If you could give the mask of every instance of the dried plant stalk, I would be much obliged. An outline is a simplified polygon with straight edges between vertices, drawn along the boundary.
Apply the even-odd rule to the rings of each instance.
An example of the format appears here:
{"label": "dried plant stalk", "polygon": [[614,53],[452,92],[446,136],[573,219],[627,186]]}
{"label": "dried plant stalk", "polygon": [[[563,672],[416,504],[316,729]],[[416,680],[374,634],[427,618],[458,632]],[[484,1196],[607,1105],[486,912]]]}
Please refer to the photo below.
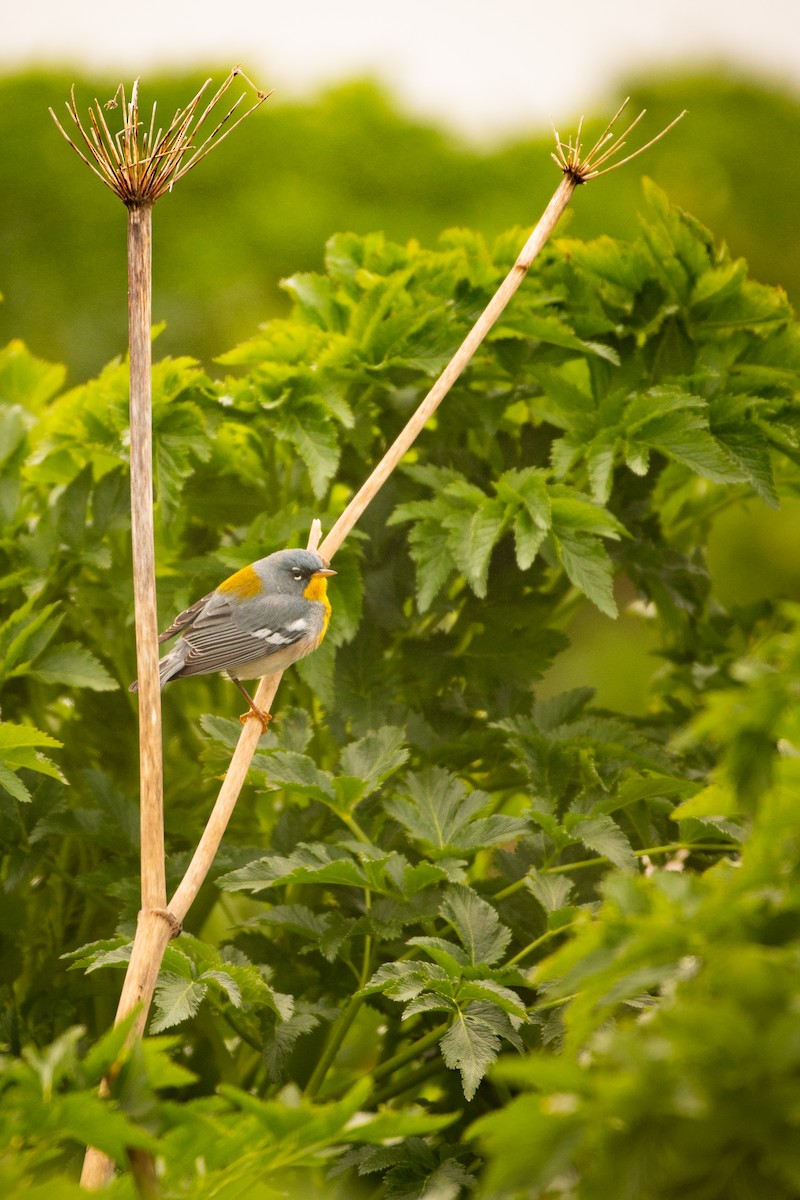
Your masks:
{"label": "dried plant stalk", "polygon": [[[140,724],[141,909],[131,956],[117,1012],[117,1023],[139,1006],[131,1037],[142,1033],[167,943],[181,928],[166,907],[164,845],[161,710],[154,544],[151,380],[152,206],[268,97],[256,89],[255,102],[233,119],[245,96],[240,96],[205,136],[200,134],[238,76],[249,82],[235,67],[205,106],[201,105],[209,79],[186,107],[178,112],[164,133],[156,127],[156,106],[146,127],[139,118],[138,80],[133,86],[129,103],[122,84],[107,109],[121,108],[122,128],[113,135],[99,101],[89,111],[88,127],[81,121],[73,89],[66,109],[77,133],[74,141],[50,109],[59,130],[91,170],[127,206],[128,229],[132,558]],[[85,1158],[81,1181],[85,1188],[97,1189],[111,1178],[114,1162],[90,1147]],[[137,1178],[151,1178],[153,1165],[141,1154],[136,1162]],[[101,1091],[109,1092],[109,1080]]]}
{"label": "dried plant stalk", "polygon": [[141,903],[143,909],[164,909],[166,901],[163,812],[163,781],[157,609],[155,571],[153,502],[151,349],[152,231],[152,205],[146,204],[128,207],[129,350],[130,360],[130,476],[134,607],[137,659],[140,684],[140,785]]}

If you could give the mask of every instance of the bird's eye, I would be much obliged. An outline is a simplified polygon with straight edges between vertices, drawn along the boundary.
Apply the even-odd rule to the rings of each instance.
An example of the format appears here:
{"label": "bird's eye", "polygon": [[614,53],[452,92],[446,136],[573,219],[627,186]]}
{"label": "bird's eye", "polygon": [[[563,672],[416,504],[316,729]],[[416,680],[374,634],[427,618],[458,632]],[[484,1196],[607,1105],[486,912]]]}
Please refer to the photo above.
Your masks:
{"label": "bird's eye", "polygon": [[298,581],[302,579],[303,573],[300,568],[294,567],[291,572],[294,579]]}

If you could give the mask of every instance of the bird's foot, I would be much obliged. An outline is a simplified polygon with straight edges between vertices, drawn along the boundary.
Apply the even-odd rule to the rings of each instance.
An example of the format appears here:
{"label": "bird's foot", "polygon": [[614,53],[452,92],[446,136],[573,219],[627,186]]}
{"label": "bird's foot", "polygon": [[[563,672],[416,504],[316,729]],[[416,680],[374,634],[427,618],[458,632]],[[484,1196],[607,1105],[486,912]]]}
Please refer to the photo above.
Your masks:
{"label": "bird's foot", "polygon": [[267,731],[268,726],[272,719],[272,715],[259,710],[254,704],[251,709],[240,716],[240,722],[244,725],[249,719],[257,719],[261,724],[263,734]]}

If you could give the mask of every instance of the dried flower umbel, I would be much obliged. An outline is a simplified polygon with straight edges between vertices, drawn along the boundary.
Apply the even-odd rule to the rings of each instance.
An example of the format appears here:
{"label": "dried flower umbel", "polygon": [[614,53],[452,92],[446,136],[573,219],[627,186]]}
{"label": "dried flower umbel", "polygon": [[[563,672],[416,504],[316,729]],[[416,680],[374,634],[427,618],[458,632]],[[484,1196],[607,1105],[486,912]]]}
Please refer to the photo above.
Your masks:
{"label": "dried flower umbel", "polygon": [[583,117],[579,122],[575,138],[563,143],[557,131],[553,126],[556,148],[550,155],[567,177],[571,177],[579,185],[592,178],[596,178],[629,162],[643,153],[658,141],[686,115],[685,109],[659,133],[644,145],[616,162],[603,166],[626,146],[626,138],[645,116],[646,110],[642,110],[622,133],[615,136],[613,126],[629,103],[628,96],[608,123],[602,134],[588,152],[584,153],[580,139],[583,125]]}
{"label": "dried flower umbel", "polygon": [[[235,67],[203,108],[201,102],[212,82],[208,79],[186,107],[178,111],[166,130],[156,126],[157,104],[153,104],[149,124],[144,125],[139,116],[139,80],[134,81],[129,102],[121,83],[112,99],[103,106],[97,99],[89,110],[88,129],[78,111],[73,87],[66,108],[79,136],[77,140],[66,131],[51,107],[50,112],[61,133],[95,175],[127,205],[152,204],[186,174],[268,98],[268,94],[257,89],[239,67]],[[224,96],[239,77],[253,90],[255,98],[246,109],[238,111],[246,98],[244,92],[220,118],[218,107]],[[122,128],[116,133],[111,132],[103,109],[110,112],[121,108]],[[213,119],[217,120],[210,132],[200,135]]]}

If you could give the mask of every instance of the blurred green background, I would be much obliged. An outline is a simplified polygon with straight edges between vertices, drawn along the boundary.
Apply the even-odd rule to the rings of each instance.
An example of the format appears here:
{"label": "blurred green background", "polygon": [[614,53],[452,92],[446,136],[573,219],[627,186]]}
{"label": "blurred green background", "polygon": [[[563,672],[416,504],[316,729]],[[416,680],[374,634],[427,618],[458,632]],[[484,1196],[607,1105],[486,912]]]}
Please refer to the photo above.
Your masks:
{"label": "blurred green background", "polygon": [[[304,102],[271,99],[155,209],[153,321],[166,323],[155,354],[194,355],[213,373],[213,360],[271,317],[289,310],[279,280],[298,271],[320,269],[325,241],[334,231],[384,231],[390,239],[433,245],[443,228],[469,225],[490,237],[514,225],[533,225],[557,183],[550,130],[533,129],[529,137],[478,148],[436,125],[407,117],[379,84],[362,80],[331,88]],[[122,207],[66,145],[47,110],[52,106],[62,119],[72,83],[82,114],[96,97],[102,102],[114,95],[119,79],[80,78],[48,71],[0,78],[0,344],[21,337],[38,356],[67,363],[69,384],[84,381],[126,348],[125,216]],[[642,159],[580,190],[560,231],[580,237],[636,237],[641,175],[647,173],[737,255],[747,258],[752,278],[784,287],[795,306],[800,298],[800,244],[795,187],[800,168],[791,148],[800,143],[800,99],[785,90],[714,71],[628,81],[618,92],[631,95],[630,113],[648,111],[631,144],[641,144],[686,107],[689,115]],[[800,597],[800,500],[774,514],[757,503],[720,516],[712,541],[712,567],[720,601],[728,605],[777,594]],[[573,650],[562,656],[546,688],[594,683],[602,703],[635,712],[645,704],[647,682],[659,664],[647,656],[650,643],[646,619],[626,612],[615,624],[587,607],[579,611],[572,624]],[[208,75],[221,81],[225,69],[143,79],[139,98],[143,115],[157,98],[162,121],[189,100]],[[587,114],[583,143],[592,141],[614,109]],[[561,135],[573,132],[579,114],[558,114]]]}

